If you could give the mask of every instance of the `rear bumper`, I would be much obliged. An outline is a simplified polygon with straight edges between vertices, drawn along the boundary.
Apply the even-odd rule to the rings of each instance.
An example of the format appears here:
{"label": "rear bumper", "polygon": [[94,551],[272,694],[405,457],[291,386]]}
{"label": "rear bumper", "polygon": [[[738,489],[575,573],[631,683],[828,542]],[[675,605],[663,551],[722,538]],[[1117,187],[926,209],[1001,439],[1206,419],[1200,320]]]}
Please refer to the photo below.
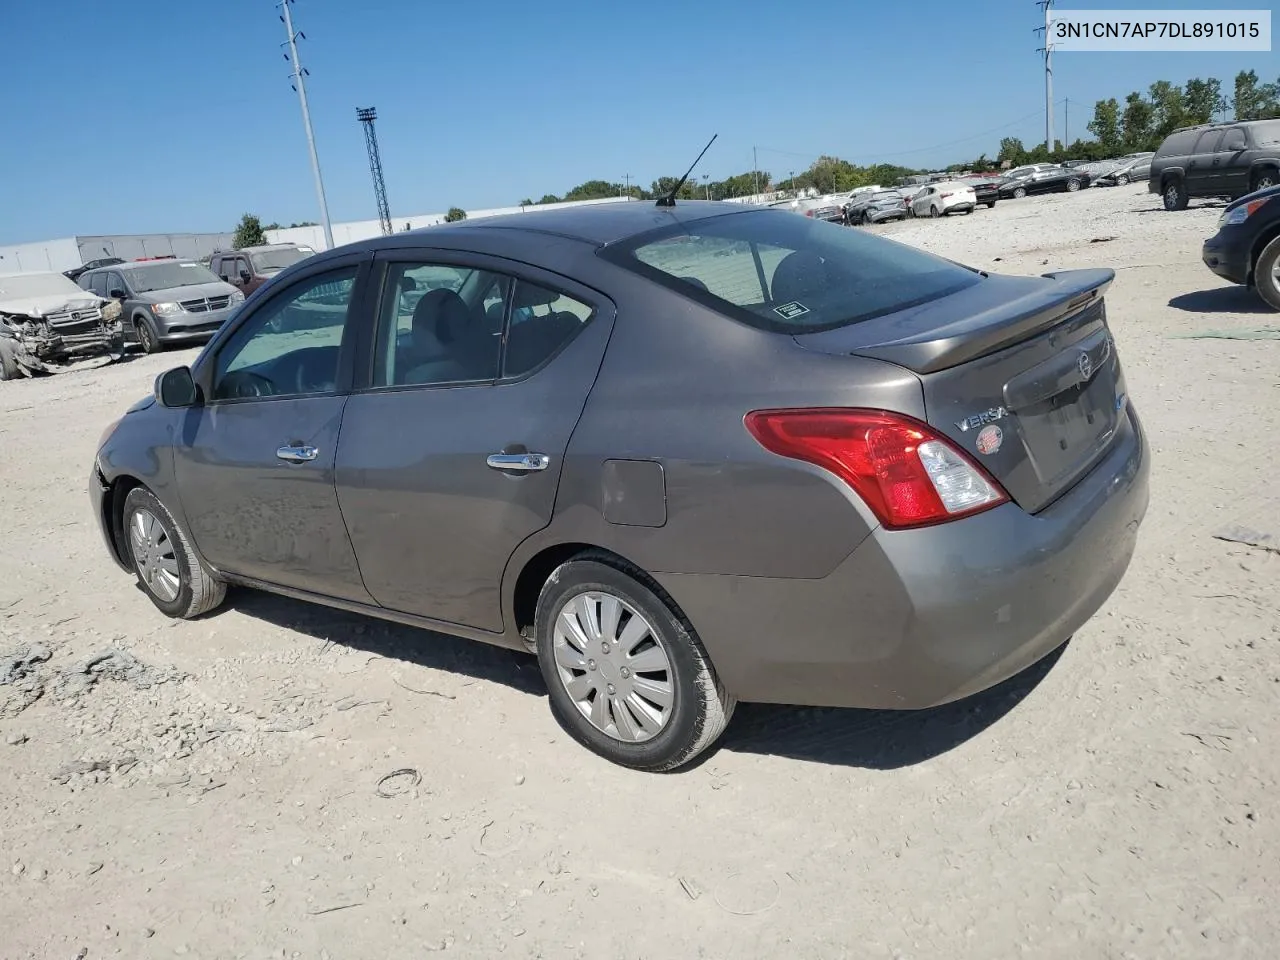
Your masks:
{"label": "rear bumper", "polygon": [[812,580],[676,575],[656,575],[698,631],[727,689],[741,700],[831,706],[912,709],[946,703],[986,689],[1023,670],[1060,646],[1104,604],[1126,572],[1148,502],[1148,453],[1139,420],[1132,408],[1109,455],[1069,492],[1035,516],[1012,503],[961,521],[913,531],[876,531],[828,577]]}
{"label": "rear bumper", "polygon": [[1207,268],[1220,277],[1237,284],[1245,284],[1249,281],[1250,265],[1250,249],[1246,243],[1233,243],[1230,238],[1224,238],[1221,232],[1205,241],[1202,247],[1202,259]]}

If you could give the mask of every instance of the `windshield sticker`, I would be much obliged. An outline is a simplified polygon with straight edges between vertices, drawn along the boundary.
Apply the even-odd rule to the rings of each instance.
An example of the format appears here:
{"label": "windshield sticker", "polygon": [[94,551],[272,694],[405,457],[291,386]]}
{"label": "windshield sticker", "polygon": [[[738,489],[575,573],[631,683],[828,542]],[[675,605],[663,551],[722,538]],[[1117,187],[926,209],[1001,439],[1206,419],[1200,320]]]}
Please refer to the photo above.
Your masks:
{"label": "windshield sticker", "polygon": [[810,310],[798,301],[793,301],[773,308],[775,313],[788,320],[793,320],[801,316],[810,312]]}

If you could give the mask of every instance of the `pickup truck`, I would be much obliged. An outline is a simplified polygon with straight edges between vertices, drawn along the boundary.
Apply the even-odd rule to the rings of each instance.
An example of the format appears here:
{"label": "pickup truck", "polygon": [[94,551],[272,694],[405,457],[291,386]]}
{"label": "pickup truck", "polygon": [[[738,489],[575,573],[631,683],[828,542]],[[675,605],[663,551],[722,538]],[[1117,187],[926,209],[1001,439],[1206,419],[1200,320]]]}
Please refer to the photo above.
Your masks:
{"label": "pickup truck", "polygon": [[60,272],[0,274],[0,381],[43,373],[54,373],[85,365],[87,361],[111,362],[123,356],[123,332],[119,306],[82,289]]}

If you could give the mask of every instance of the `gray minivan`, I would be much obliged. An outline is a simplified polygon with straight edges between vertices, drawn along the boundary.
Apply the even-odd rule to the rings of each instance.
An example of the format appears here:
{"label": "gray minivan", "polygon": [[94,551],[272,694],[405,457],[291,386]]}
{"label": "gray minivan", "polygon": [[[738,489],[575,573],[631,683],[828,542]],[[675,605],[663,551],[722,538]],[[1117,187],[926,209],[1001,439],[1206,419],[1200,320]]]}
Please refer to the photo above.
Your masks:
{"label": "gray minivan", "polygon": [[207,341],[245,298],[243,293],[219,278],[201,264],[190,261],[168,259],[125,263],[86,272],[78,280],[80,287],[103,297],[121,301],[125,335],[137,341],[147,353],[154,353],[171,344]]}

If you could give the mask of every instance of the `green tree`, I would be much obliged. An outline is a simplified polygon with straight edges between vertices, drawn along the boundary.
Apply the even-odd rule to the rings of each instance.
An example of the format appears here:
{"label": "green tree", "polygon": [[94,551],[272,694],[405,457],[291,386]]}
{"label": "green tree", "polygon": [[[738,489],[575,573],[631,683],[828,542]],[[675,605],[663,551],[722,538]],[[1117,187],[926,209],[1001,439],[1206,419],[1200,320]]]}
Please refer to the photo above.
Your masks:
{"label": "green tree", "polygon": [[1013,137],[1005,137],[1001,139],[998,155],[998,159],[1002,164],[1006,162],[1011,166],[1019,166],[1025,162],[1026,150],[1021,140]]}
{"label": "green tree", "polygon": [[466,212],[462,209],[456,206],[449,209],[445,216],[445,222],[456,222],[465,220],[467,216]]}
{"label": "green tree", "polygon": [[519,204],[521,207],[534,205],[534,200],[527,198],[520,200]]}
{"label": "green tree", "polygon": [[[651,185],[651,194],[655,197],[666,196],[675,186],[679,178],[667,176],[663,176],[654,181]],[[677,195],[678,199],[696,199],[695,187],[691,177],[681,188]]]}
{"label": "green tree", "polygon": [[1152,132],[1151,144],[1164,140],[1174,130],[1187,125],[1182,88],[1164,80],[1152,84],[1149,89],[1149,98],[1153,109]]}
{"label": "green tree", "polygon": [[1216,114],[1227,107],[1221,92],[1221,82],[1215,78],[1204,80],[1193,78],[1186,82],[1183,99],[1186,124],[1202,124],[1211,122]]}
{"label": "green tree", "polygon": [[551,194],[546,194],[537,202],[540,204],[552,204],[561,202],[558,196]]}
{"label": "green tree", "polygon": [[1131,152],[1146,150],[1152,137],[1151,133],[1154,116],[1152,105],[1136,92],[1132,92],[1126,97],[1125,106],[1121,120],[1121,125],[1124,148]]}
{"label": "green tree", "polygon": [[1260,84],[1255,70],[1240,72],[1235,79],[1234,111],[1237,120],[1265,119],[1280,116],[1280,82],[1272,84]]}
{"label": "green tree", "polygon": [[1098,143],[1107,156],[1119,156],[1123,150],[1120,123],[1120,110],[1118,101],[1114,98],[1095,102],[1093,121],[1089,122],[1088,129],[1097,139]]}
{"label": "green tree", "polygon": [[245,212],[235,230],[232,243],[234,250],[266,243],[266,239],[260,219],[256,215]]}
{"label": "green tree", "polygon": [[594,199],[603,199],[622,195],[623,189],[621,184],[611,183],[601,180],[590,180],[571,189],[564,196],[564,201],[576,201]]}

